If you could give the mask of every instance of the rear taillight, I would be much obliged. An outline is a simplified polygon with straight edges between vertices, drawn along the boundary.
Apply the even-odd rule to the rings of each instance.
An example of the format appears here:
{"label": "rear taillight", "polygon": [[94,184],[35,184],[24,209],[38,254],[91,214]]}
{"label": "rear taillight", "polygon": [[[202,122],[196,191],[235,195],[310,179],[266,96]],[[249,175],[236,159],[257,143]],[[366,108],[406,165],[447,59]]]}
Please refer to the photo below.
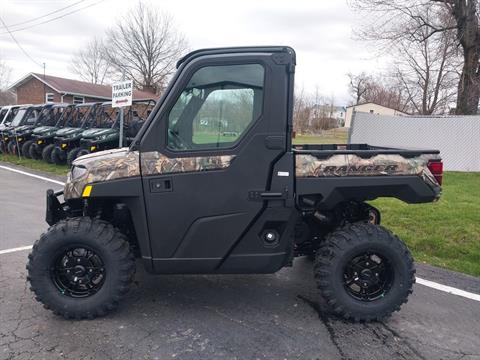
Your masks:
{"label": "rear taillight", "polygon": [[430,171],[440,185],[442,185],[443,175],[443,162],[438,160],[433,160],[435,161],[430,160],[427,166]]}

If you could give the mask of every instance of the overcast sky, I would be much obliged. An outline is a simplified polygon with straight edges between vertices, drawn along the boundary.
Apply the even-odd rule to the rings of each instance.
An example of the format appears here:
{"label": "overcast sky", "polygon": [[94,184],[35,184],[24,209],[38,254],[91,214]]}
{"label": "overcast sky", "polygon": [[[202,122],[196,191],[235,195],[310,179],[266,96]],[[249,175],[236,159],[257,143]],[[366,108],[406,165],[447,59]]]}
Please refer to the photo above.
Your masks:
{"label": "overcast sky", "polygon": [[[347,72],[379,71],[386,63],[372,54],[364,43],[353,40],[352,29],[361,20],[349,8],[344,0],[243,0],[239,1],[213,0],[152,0],[148,2],[172,15],[178,29],[184,33],[192,49],[208,47],[250,45],[290,45],[297,51],[297,69],[296,80],[297,88],[304,87],[306,91],[313,92],[317,86],[321,94],[329,97],[334,96],[337,105],[344,105],[349,101]],[[0,23],[0,57],[12,68],[11,83],[31,72],[43,72],[42,63],[46,62],[46,73],[50,75],[77,78],[68,68],[73,53],[91,38],[102,34],[127,12],[135,1],[129,0],[0,0],[0,16],[11,31],[31,27],[12,33],[19,43],[38,65],[28,58],[18,47]],[[33,22],[29,20],[72,4],[76,5],[45,18]],[[46,24],[30,26],[80,8],[84,9]]]}

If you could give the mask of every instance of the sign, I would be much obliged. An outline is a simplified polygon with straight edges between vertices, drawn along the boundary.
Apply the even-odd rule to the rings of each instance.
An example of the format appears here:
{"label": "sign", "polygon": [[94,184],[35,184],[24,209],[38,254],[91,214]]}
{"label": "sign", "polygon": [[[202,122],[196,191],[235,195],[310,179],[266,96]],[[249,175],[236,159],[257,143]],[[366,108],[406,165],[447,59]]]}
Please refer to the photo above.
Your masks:
{"label": "sign", "polygon": [[133,90],[133,80],[127,80],[112,84],[112,107],[118,107],[131,106],[132,102]]}

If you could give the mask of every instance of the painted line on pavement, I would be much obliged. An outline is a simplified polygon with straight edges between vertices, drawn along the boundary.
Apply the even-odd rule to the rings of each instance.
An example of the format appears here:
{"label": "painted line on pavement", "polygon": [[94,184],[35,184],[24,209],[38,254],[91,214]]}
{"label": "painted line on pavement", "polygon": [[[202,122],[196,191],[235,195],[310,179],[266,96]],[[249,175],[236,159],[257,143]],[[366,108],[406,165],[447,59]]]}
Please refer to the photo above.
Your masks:
{"label": "painted line on pavement", "polygon": [[25,246],[14,248],[4,250],[0,250],[0,255],[5,254],[11,253],[28,250],[32,249],[33,246],[31,245],[27,246]]}
{"label": "painted line on pavement", "polygon": [[2,169],[25,175],[28,176],[42,180],[54,183],[58,185],[65,185],[63,182],[55,180],[45,177],[30,173],[12,168],[6,166],[0,165],[0,169]]}
{"label": "painted line on pavement", "polygon": [[[462,290],[457,288],[452,287],[417,277],[416,279],[416,283],[431,288],[454,295],[460,296],[469,299],[480,302],[480,295]],[[65,185],[64,183],[56,180],[19,170],[4,166],[0,165],[0,168],[3,169],[21,174],[60,185]],[[11,248],[13,249],[0,250],[0,255],[10,253],[21,251],[30,250],[33,246],[23,246],[25,247]]]}
{"label": "painted line on pavement", "polygon": [[416,283],[425,286],[441,291],[451,294],[459,296],[480,302],[480,295],[462,290],[460,289],[448,286],[431,281],[416,277]]}

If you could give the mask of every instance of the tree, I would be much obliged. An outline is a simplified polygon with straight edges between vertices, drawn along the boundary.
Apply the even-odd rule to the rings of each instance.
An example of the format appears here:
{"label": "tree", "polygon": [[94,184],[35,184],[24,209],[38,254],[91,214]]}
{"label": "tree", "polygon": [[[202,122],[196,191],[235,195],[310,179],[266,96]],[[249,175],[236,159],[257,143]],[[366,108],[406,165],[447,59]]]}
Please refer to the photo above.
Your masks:
{"label": "tree", "polygon": [[350,80],[350,92],[355,104],[370,102],[387,107],[399,110],[403,112],[411,112],[411,108],[409,106],[410,99],[406,93],[403,86],[396,77],[389,74],[376,76],[367,74],[363,72],[357,75],[353,74],[348,74]]}
{"label": "tree", "polygon": [[102,40],[98,38],[94,38],[82,49],[76,52],[71,62],[70,70],[80,76],[82,80],[95,84],[104,84],[111,79],[113,68],[106,58],[105,46]]}
{"label": "tree", "polygon": [[354,106],[360,103],[363,97],[368,90],[369,85],[372,81],[372,77],[363,72],[357,75],[350,73],[346,74],[349,78],[349,89],[352,96],[354,100]]}
{"label": "tree", "polygon": [[169,15],[159,12],[152,7],[139,2],[115,27],[107,32],[107,41],[106,54],[108,61],[120,71],[125,72],[126,76],[134,80],[136,87],[155,92],[161,91],[165,87],[169,77],[174,71],[175,63],[187,49],[187,43],[184,36],[174,27],[172,19]]}
{"label": "tree", "polygon": [[10,67],[6,65],[4,61],[0,60],[0,105],[7,105],[15,103],[15,96],[12,92],[8,90],[8,86],[10,78],[11,71]]}
{"label": "tree", "polygon": [[[394,44],[409,42],[410,44],[419,43],[426,43],[428,47],[433,46],[441,49],[444,39],[454,39],[453,43],[450,48],[459,47],[462,51],[461,68],[460,75],[457,80],[457,103],[456,110],[457,114],[476,114],[480,96],[480,33],[478,15],[479,0],[351,0],[350,4],[359,10],[370,12],[375,20],[357,32],[361,38],[368,40],[374,40],[390,47]],[[455,62],[456,53],[448,51],[443,54],[448,56],[445,61],[445,65]],[[437,93],[447,93],[442,85]],[[443,82],[444,77],[435,76]],[[445,82],[451,81],[450,77],[446,77]]]}

